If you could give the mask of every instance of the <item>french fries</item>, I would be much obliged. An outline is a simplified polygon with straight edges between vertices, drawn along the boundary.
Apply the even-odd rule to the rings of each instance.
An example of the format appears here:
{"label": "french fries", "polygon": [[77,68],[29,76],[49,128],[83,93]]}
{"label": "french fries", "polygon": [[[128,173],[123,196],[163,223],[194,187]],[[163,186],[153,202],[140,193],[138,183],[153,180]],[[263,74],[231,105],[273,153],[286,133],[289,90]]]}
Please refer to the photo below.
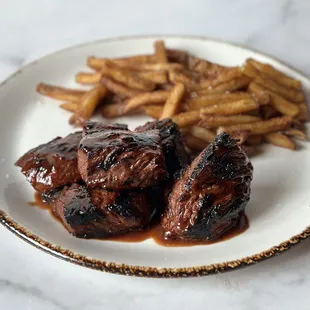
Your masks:
{"label": "french fries", "polygon": [[160,40],[156,41],[155,41],[154,45],[155,49],[155,56],[158,63],[168,63],[168,58],[165,47],[164,41]]}
{"label": "french fries", "polygon": [[84,91],[72,89],[61,87],[56,86],[43,83],[41,83],[37,85],[36,91],[41,94],[45,96],[49,97],[53,99],[65,101],[77,101],[81,99],[82,97],[86,92]]}
{"label": "french fries", "polygon": [[282,116],[284,117],[279,117],[270,119],[268,120],[251,123],[242,124],[227,126],[220,127],[220,130],[223,131],[230,133],[237,132],[246,131],[251,135],[259,135],[266,134],[272,132],[284,130],[288,129],[292,122],[292,118],[288,116]]}
{"label": "french fries", "polygon": [[160,103],[164,104],[162,103],[166,102],[170,95],[170,92],[166,91],[153,91],[155,92],[151,92],[143,93],[129,99],[128,100],[125,107],[124,112],[129,112],[127,111],[133,110],[141,106],[146,105]]}
{"label": "french fries", "polygon": [[239,114],[258,109],[259,107],[258,103],[253,99],[241,99],[241,100],[230,102],[225,103],[221,103],[216,105],[205,107],[200,110],[202,115],[218,114],[221,115],[234,115]]}
{"label": "french fries", "polygon": [[181,83],[177,83],[171,91],[167,100],[165,103],[162,114],[160,119],[170,118],[174,116],[176,113],[178,109],[185,92],[185,88],[183,84]]}
{"label": "french fries", "polygon": [[38,93],[60,101],[60,108],[72,113],[69,122],[81,127],[98,109],[104,118],[112,118],[128,115],[144,114],[158,120],[170,118],[179,126],[187,148],[193,151],[200,151],[213,141],[215,134],[224,131],[228,132],[244,149],[254,151],[256,146],[266,142],[275,145],[284,147],[292,150],[296,149],[295,140],[307,141],[305,123],[308,119],[308,108],[305,95],[303,92],[301,82],[289,76],[272,66],[253,59],[247,59],[242,66],[228,67],[190,55],[187,51],[167,48],[162,40],[154,41],[154,54],[137,55],[119,58],[88,57],[87,64],[93,71],[78,72],[75,76],[75,82],[89,88],[88,90],[77,90],[41,83],[37,87]]}
{"label": "french fries", "polygon": [[233,115],[229,116],[217,115],[207,115],[203,114],[201,115],[202,119],[199,123],[199,126],[210,129],[211,128],[215,128],[223,126],[240,124],[251,123],[256,122],[262,120],[258,117],[249,115]]}
{"label": "french fries", "polygon": [[265,139],[268,143],[285,148],[291,149],[292,150],[296,150],[296,145],[292,139],[285,135],[279,132],[275,132],[265,135]]}

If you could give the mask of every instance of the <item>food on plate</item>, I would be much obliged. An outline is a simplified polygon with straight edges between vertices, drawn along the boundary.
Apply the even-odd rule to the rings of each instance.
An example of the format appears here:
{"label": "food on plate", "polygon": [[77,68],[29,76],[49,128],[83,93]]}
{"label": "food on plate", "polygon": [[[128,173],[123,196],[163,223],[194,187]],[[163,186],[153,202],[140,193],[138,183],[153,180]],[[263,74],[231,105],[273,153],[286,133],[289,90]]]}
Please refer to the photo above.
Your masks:
{"label": "food on plate", "polygon": [[119,190],[138,188],[144,188],[157,185],[162,181],[166,179],[167,175],[161,142],[161,138],[158,130],[152,130],[144,132],[134,132],[121,128],[103,127],[100,130],[93,132],[86,131],[80,142],[78,152],[78,165],[82,178],[89,188],[98,187]]}
{"label": "food on plate", "polygon": [[[100,111],[102,116],[106,118],[113,118],[125,115],[145,114],[155,119],[171,118],[183,129],[182,134],[188,148],[193,151],[206,147],[210,142],[210,137],[224,126],[237,125],[231,129],[230,134],[243,145],[251,145],[252,132],[240,131],[239,125],[256,122],[264,128],[269,128],[253,146],[257,146],[265,142],[275,145],[269,138],[263,139],[268,133],[277,133],[286,140],[298,139],[301,135],[287,135],[289,129],[297,129],[302,131],[302,136],[306,138],[305,129],[296,128],[296,121],[304,122],[308,121],[308,109],[301,82],[288,76],[272,66],[253,59],[247,59],[243,65],[239,66],[229,67],[214,63],[194,56],[183,50],[166,48],[164,40],[154,41],[154,53],[147,55],[138,55],[119,58],[103,58],[95,56],[88,57],[87,64],[93,71],[76,73],[75,79],[77,83],[90,86],[90,90],[83,90],[71,89],[40,83],[37,87],[38,93],[64,102],[59,106],[65,110],[73,113],[69,121],[76,126],[82,126],[96,111]],[[291,116],[292,122],[283,129],[276,126],[269,126],[269,121],[284,116]],[[190,132],[197,132],[197,126],[207,128],[206,137],[194,135]],[[278,143],[277,146],[288,147],[287,143]]]}
{"label": "food on plate", "polygon": [[77,161],[77,150],[83,133],[80,131],[69,135],[67,137],[63,138],[58,137],[47,143],[32,149],[24,155],[16,162],[16,166],[21,167],[21,171],[25,175],[27,179],[38,193],[42,193],[54,190],[65,185],[72,184],[81,180],[80,174],[78,170]]}
{"label": "food on plate", "polygon": [[102,189],[89,189],[84,185],[74,184],[64,188],[55,198],[51,204],[53,209],[53,213],[61,220],[67,230],[73,235],[77,237],[84,238],[105,237],[123,234],[135,230],[140,230],[148,225],[154,213],[154,210],[151,204],[147,193],[140,191],[129,191],[119,192],[109,191]]}
{"label": "food on plate", "polygon": [[[207,142],[205,136],[206,128],[195,126],[187,133],[202,143],[197,147],[204,150],[191,163],[179,127],[170,118],[146,123],[132,131],[124,124],[106,124],[101,122],[87,121],[82,130],[63,138],[57,138],[28,152],[17,161],[16,165],[21,167],[27,179],[40,196],[49,206],[55,216],[60,219],[66,229],[74,236],[84,238],[108,238],[146,229],[155,222],[159,223],[162,216],[162,238],[206,240],[215,240],[231,229],[237,226],[249,198],[252,167],[245,153],[227,133],[223,133],[216,137],[213,132],[209,132]],[[187,233],[181,223],[181,232],[175,227],[177,218],[184,215],[191,223]],[[211,143],[204,149],[206,142]]]}
{"label": "food on plate", "polygon": [[176,182],[169,197],[169,201],[161,221],[163,227],[167,238],[196,239],[212,240],[216,239],[236,224],[237,221],[248,202],[250,197],[250,185],[252,178],[253,168],[245,153],[227,133],[222,133],[216,137],[214,141],[197,156]]}

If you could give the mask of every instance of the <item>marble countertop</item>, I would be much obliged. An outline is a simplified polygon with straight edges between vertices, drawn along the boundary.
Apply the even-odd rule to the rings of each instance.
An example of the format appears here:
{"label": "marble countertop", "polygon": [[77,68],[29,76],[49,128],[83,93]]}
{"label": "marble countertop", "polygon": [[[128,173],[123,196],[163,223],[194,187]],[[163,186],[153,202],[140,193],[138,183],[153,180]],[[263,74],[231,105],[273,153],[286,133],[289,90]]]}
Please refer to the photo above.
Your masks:
{"label": "marble countertop", "polygon": [[[190,0],[169,1],[123,0],[103,1],[51,0],[1,1],[2,7],[0,14],[0,80],[4,79],[21,66],[52,51],[86,41],[109,37],[138,34],[180,34],[208,36],[243,44],[275,56],[310,76],[310,18],[310,1],[304,0]],[[85,309],[89,310],[110,309],[178,309],[203,308],[255,310],[259,309],[304,310],[309,309],[310,260],[310,240],[277,257],[245,269],[219,275],[201,278],[164,280],[135,278],[106,274],[76,266],[50,256],[30,246],[0,226],[0,309],[54,310]]]}

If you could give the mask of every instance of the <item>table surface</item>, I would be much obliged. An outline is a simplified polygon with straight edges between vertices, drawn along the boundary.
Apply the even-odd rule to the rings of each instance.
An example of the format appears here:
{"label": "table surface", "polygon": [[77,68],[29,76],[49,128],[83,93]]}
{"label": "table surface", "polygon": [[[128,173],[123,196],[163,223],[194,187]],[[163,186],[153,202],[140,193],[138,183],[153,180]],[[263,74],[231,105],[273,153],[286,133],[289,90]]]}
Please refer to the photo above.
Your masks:
{"label": "table surface", "polygon": [[[2,7],[0,11],[0,80],[4,79],[10,74],[28,62],[58,49],[86,41],[110,37],[139,34],[179,34],[207,36],[242,44],[277,57],[310,76],[310,41],[309,26],[310,1],[304,0],[212,0],[147,1],[143,0],[84,1],[70,0],[65,1],[57,0],[12,0],[8,1],[0,0]],[[119,276],[86,269],[57,259],[42,252],[20,240],[4,228],[0,226],[0,308],[8,310],[13,309],[41,310],[96,309],[187,309],[192,308],[243,309],[290,309],[309,309],[310,259],[310,240],[279,256],[245,269],[219,275],[192,279],[147,279]]]}

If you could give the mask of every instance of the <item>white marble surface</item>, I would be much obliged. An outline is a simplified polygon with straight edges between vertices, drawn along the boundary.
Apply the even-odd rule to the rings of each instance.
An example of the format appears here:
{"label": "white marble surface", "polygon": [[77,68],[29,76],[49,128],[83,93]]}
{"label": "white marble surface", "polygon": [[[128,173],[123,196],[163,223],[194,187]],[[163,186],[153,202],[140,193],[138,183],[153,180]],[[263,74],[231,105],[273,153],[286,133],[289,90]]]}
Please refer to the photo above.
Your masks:
{"label": "white marble surface", "polygon": [[[138,0],[89,1],[66,0],[0,0],[0,81],[24,64],[41,56],[61,48],[86,41],[108,37],[138,34],[188,34],[208,36],[227,40],[242,44],[276,56],[310,76],[310,19],[310,1],[306,0],[186,0],[172,1],[160,0],[154,1]],[[131,278],[101,273],[70,264],[50,256],[28,245],[14,236],[5,229],[0,226],[0,309],[25,309],[29,310],[54,309],[58,310],[79,309],[177,309],[204,308],[253,310],[260,309],[309,309],[310,261],[309,240],[282,255],[249,268],[221,275],[194,279],[164,280]]]}

